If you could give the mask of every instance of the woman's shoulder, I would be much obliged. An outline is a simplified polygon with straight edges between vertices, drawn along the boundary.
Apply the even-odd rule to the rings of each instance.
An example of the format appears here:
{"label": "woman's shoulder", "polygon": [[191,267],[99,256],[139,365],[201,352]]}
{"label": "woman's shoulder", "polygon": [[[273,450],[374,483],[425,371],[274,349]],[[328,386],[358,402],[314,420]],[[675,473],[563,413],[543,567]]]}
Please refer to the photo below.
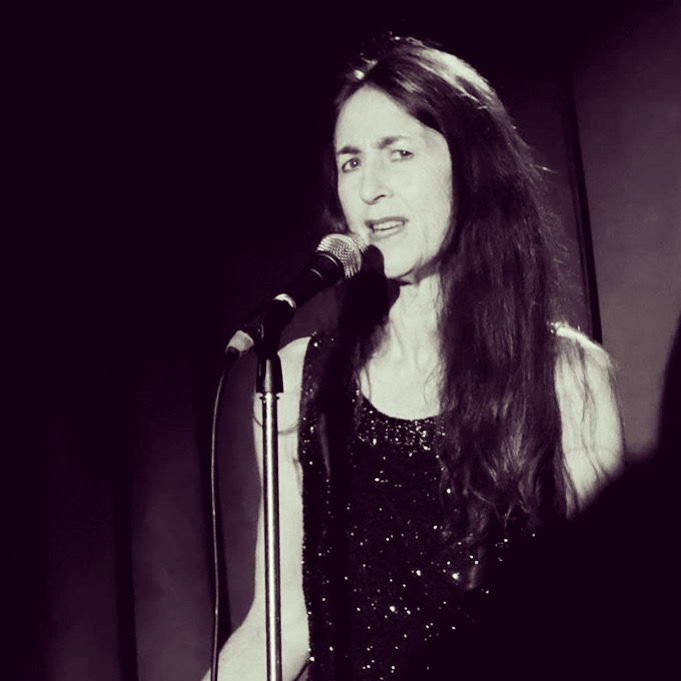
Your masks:
{"label": "woman's shoulder", "polygon": [[555,369],[557,389],[564,395],[580,402],[591,396],[616,399],[616,372],[614,362],[605,349],[582,332],[562,322],[553,326],[556,338],[556,360]]}
{"label": "woman's shoulder", "polygon": [[557,339],[558,357],[558,366],[566,367],[578,360],[580,365],[594,371],[613,371],[613,364],[609,355],[602,346],[591,339],[581,331],[565,323],[555,323],[552,327]]}
{"label": "woman's shoulder", "polygon": [[322,370],[323,365],[328,358],[328,353],[334,345],[334,340],[332,336],[316,332],[309,336],[302,337],[292,341],[282,348],[279,352],[285,384],[287,380],[293,385],[300,387],[304,382],[306,374],[318,375]]}
{"label": "woman's shoulder", "polygon": [[555,380],[559,399],[563,397],[563,402],[576,402],[580,405],[590,398],[616,399],[614,364],[610,356],[601,345],[592,340],[582,332],[565,324],[555,324],[554,330],[557,341],[556,348]]}
{"label": "woman's shoulder", "polygon": [[564,324],[554,326],[557,342],[557,352],[555,378],[556,392],[561,415],[562,437],[562,446],[566,468],[572,483],[575,504],[582,507],[611,479],[621,470],[623,457],[623,443],[621,415],[616,392],[614,364],[607,352],[598,344],[579,331]]}
{"label": "woman's shoulder", "polygon": [[308,349],[312,336],[305,336],[291,341],[284,346],[279,352],[280,361],[281,361],[285,387],[289,381],[293,384],[300,384],[302,380],[302,373]]}
{"label": "woman's shoulder", "polygon": [[[278,426],[280,434],[295,432],[298,424],[305,358],[311,340],[309,336],[296,339],[288,343],[278,351],[282,372],[283,393],[278,395]],[[257,424],[261,425],[262,421],[260,414],[259,396],[255,394],[254,417]]]}
{"label": "woman's shoulder", "polygon": [[311,335],[298,338],[286,344],[279,352],[279,357],[281,362],[284,391],[279,398],[279,413],[284,418],[280,422],[281,429],[291,429],[297,427],[301,409],[316,392],[318,388],[332,349],[335,343],[334,338],[330,335],[316,332]]}

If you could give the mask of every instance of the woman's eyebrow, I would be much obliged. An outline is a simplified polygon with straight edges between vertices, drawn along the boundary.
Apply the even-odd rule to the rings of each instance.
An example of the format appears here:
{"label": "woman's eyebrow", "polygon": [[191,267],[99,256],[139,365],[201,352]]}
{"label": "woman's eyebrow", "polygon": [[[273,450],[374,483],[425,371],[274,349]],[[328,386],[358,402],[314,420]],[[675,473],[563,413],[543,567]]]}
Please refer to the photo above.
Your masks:
{"label": "woman's eyebrow", "polygon": [[[378,150],[382,150],[389,147],[397,142],[407,139],[407,136],[403,135],[390,135],[392,136],[387,136],[381,139],[377,145]],[[361,153],[361,150],[357,147],[350,145],[345,145],[336,152],[336,156],[347,155],[356,155]]]}
{"label": "woman's eyebrow", "polygon": [[393,136],[388,136],[382,139],[379,143],[377,149],[382,150],[393,145],[395,143],[407,139],[406,135],[395,135]]}
{"label": "woman's eyebrow", "polygon": [[336,156],[347,155],[356,155],[361,153],[361,150],[357,147],[349,145],[345,145],[336,152]]}

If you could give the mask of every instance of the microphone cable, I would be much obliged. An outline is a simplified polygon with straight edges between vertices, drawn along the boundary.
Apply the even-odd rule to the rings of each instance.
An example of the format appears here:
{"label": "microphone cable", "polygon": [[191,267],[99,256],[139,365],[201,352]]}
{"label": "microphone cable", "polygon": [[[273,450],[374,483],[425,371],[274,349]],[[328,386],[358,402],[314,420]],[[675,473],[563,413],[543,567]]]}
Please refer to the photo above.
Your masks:
{"label": "microphone cable", "polygon": [[211,431],[210,456],[210,488],[211,510],[211,533],[212,545],[214,594],[213,613],[213,629],[211,647],[210,681],[217,681],[218,677],[220,608],[221,594],[221,566],[220,549],[221,545],[220,526],[218,517],[219,505],[217,466],[217,427],[219,411],[225,380],[230,370],[240,355],[238,350],[232,347],[228,347],[225,353],[225,359],[218,383],[214,400]]}

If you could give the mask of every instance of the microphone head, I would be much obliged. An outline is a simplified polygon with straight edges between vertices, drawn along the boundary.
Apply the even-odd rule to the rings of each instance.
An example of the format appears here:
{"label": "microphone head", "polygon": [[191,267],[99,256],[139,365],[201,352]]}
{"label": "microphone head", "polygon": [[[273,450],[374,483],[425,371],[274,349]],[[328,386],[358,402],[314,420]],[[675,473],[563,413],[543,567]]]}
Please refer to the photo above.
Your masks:
{"label": "microphone head", "polygon": [[324,237],[317,247],[317,253],[328,253],[337,259],[343,268],[344,278],[351,278],[360,270],[362,262],[362,256],[369,245],[364,238],[358,235],[332,233]]}

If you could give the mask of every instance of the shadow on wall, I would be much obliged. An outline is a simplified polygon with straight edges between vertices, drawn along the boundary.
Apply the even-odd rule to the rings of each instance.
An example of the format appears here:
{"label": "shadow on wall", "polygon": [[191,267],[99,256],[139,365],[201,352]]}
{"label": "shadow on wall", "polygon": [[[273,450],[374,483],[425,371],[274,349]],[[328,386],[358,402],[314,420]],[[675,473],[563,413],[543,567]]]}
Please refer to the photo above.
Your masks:
{"label": "shadow on wall", "polygon": [[596,658],[611,678],[614,671],[620,671],[630,678],[637,671],[645,678],[664,678],[677,664],[675,659],[676,635],[669,623],[677,620],[681,599],[678,575],[681,568],[677,546],[678,514],[679,456],[681,452],[681,315],[666,367],[664,388],[661,403],[657,444],[645,460],[630,467],[621,478],[609,488],[575,527],[576,548],[583,553],[581,579],[585,588],[581,603],[588,607],[588,622],[585,629],[598,644]]}
{"label": "shadow on wall", "polygon": [[679,316],[674,340],[667,362],[660,412],[657,444],[643,462],[632,466],[601,498],[584,520],[585,551],[594,558],[595,574],[591,590],[598,618],[591,625],[595,637],[599,631],[607,632],[604,643],[610,643],[609,651],[613,653],[614,668],[630,676],[636,669],[644,678],[664,678],[675,658],[676,636],[670,623],[677,620],[681,600],[678,575],[681,567],[677,545],[678,515],[679,456],[681,452],[681,316]]}
{"label": "shadow on wall", "polygon": [[676,334],[667,363],[661,404],[657,443],[645,460],[631,466],[602,496],[573,528],[576,542],[573,546],[582,553],[578,583],[582,585],[583,595],[576,601],[585,605],[584,632],[592,641],[596,641],[595,658],[601,665],[601,671],[612,678],[618,670],[630,679],[636,671],[644,678],[664,678],[677,664],[675,660],[676,636],[669,623],[677,620],[681,599],[678,575],[681,568],[677,546],[678,514],[679,456],[681,452],[681,315],[677,322]]}
{"label": "shadow on wall", "polygon": [[671,669],[678,668],[676,630],[668,623],[677,621],[681,603],[679,580],[681,565],[677,546],[679,466],[681,450],[681,317],[667,365],[657,445],[646,460],[632,465],[585,512],[556,532],[540,538],[518,555],[501,585],[500,608],[492,613],[493,620],[482,645],[498,649],[504,673],[516,671],[526,679],[552,679],[669,678]]}

